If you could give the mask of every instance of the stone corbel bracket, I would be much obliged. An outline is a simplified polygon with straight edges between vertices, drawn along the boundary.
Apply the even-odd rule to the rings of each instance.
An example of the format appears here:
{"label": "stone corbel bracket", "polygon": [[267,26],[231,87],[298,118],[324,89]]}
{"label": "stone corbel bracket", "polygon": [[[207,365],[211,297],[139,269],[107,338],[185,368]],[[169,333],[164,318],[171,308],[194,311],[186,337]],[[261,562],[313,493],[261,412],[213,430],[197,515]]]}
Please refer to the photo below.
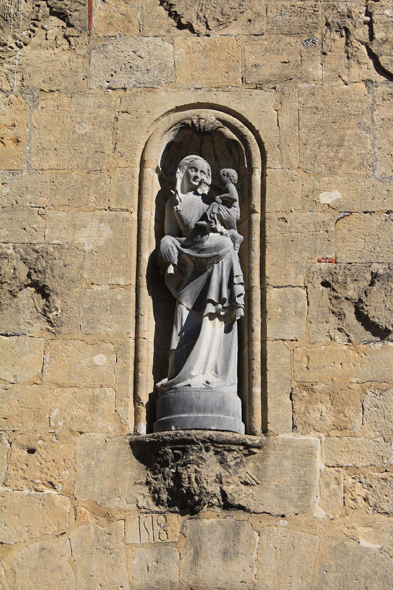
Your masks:
{"label": "stone corbel bracket", "polygon": [[135,457],[147,467],[146,483],[155,504],[160,508],[184,514],[195,514],[204,509],[238,509],[249,510],[249,492],[259,483],[247,467],[246,458],[257,455],[266,444],[265,437],[246,436],[227,432],[193,431],[168,432],[130,437],[130,444]]}

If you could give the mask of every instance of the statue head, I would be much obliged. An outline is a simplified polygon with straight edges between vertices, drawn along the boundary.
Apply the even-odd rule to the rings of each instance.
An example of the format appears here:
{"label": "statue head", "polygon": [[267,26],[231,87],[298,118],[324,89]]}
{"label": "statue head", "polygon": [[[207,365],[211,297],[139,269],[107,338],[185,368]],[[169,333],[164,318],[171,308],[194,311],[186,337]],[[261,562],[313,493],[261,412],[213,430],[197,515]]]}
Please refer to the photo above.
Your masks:
{"label": "statue head", "polygon": [[222,169],[220,172],[220,176],[223,181],[226,182],[230,182],[235,185],[238,181],[238,176],[236,171],[232,169]]}
{"label": "statue head", "polygon": [[207,194],[209,190],[211,182],[211,168],[207,161],[199,156],[191,155],[182,159],[178,166],[176,174],[176,192],[178,196],[193,191],[197,191],[201,194]]}

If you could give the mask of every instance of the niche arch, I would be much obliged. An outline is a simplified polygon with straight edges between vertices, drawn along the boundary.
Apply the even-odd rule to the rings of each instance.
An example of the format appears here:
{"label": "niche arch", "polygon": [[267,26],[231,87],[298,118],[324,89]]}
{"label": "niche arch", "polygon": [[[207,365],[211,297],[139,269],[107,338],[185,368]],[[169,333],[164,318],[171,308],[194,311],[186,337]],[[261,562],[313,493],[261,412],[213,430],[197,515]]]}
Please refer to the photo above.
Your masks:
{"label": "niche arch", "polygon": [[262,430],[262,390],[264,361],[262,357],[263,317],[262,309],[263,277],[263,257],[262,243],[264,191],[263,175],[265,154],[263,146],[242,116],[210,106],[196,108],[190,106],[166,114],[158,121],[144,148],[141,160],[138,220],[138,244],[135,360],[134,398],[135,433],[142,434],[152,431],[156,398],[154,384],[166,375],[168,348],[175,302],[165,287],[164,276],[158,265],[156,249],[162,236],[165,204],[174,186],[174,174],[178,164],[183,157],[193,154],[202,156],[209,161],[215,174],[223,167],[235,168],[239,173],[238,187],[242,215],[237,229],[245,238],[240,250],[240,258],[246,286],[245,316],[239,321],[239,383],[238,392],[242,402],[243,419],[248,434],[259,435]]}

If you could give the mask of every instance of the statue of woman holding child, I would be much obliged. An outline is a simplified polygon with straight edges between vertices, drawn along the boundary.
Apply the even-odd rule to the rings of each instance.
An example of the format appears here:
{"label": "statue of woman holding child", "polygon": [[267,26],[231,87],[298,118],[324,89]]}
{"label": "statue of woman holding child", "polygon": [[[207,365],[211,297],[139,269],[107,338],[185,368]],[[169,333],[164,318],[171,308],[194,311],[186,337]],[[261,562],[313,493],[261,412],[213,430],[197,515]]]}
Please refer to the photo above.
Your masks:
{"label": "statue of woman holding child", "polygon": [[194,429],[223,430],[244,433],[244,425],[241,419],[241,403],[237,390],[237,370],[238,348],[237,320],[244,315],[244,282],[237,252],[243,239],[237,232],[236,224],[240,216],[239,200],[235,185],[237,181],[236,171],[229,169],[221,170],[220,176],[225,188],[214,198],[209,195],[211,187],[211,170],[209,164],[200,156],[188,156],[179,163],[176,175],[176,192],[167,202],[165,216],[165,235],[160,244],[160,252],[166,269],[166,284],[177,300],[170,348],[168,377],[158,384],[157,419],[154,425],[154,431]]}

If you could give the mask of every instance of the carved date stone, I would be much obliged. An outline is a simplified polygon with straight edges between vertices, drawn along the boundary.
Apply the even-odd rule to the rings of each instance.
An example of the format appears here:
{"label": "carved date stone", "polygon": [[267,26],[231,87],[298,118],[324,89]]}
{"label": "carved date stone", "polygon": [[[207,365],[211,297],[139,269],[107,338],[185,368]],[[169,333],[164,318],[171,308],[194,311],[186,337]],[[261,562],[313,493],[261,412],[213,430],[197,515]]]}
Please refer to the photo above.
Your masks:
{"label": "carved date stone", "polygon": [[191,429],[231,431],[244,434],[244,425],[241,418],[241,402],[237,392],[238,335],[236,321],[244,315],[244,280],[237,252],[243,239],[237,232],[236,224],[240,216],[239,200],[236,188],[237,174],[233,169],[220,170],[222,189],[218,189],[211,184],[211,167],[202,157],[192,155],[183,158],[177,169],[175,194],[167,201],[165,216],[165,235],[160,244],[160,253],[166,268],[166,285],[177,300],[170,347],[168,377],[158,383],[157,419],[154,425],[154,432]]}

